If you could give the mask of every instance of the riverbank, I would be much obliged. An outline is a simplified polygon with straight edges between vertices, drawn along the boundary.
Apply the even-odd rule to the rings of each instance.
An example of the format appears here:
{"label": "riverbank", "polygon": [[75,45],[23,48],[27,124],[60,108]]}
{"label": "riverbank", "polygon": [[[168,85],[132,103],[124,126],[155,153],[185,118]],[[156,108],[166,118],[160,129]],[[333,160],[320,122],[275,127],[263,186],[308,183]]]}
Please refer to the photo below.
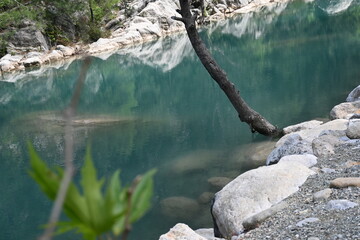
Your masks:
{"label": "riverbank", "polygon": [[[179,4],[177,0],[153,1],[144,5],[143,1],[135,0],[130,3],[131,10],[133,8],[133,15],[129,17],[124,16],[125,12],[120,11],[116,18],[108,22],[106,28],[111,30],[111,34],[109,38],[101,38],[96,42],[89,44],[78,43],[70,46],[57,45],[48,51],[34,51],[34,48],[24,49],[6,55],[0,59],[0,69],[1,77],[4,81],[10,73],[36,70],[40,67],[45,67],[58,66],[74,59],[83,57],[85,55],[97,56],[117,51],[119,49],[152,41],[171,35],[185,31],[184,27],[182,23],[171,19],[172,16],[179,16],[175,9],[179,9]],[[220,21],[235,15],[258,11],[265,6],[272,8],[280,4],[286,4],[287,0],[250,0],[248,1],[226,1],[220,4],[215,4],[205,1],[208,15],[203,21],[207,26],[213,22]],[[193,11],[200,11],[198,8]]]}
{"label": "riverbank", "polygon": [[305,239],[309,240],[330,239],[359,239],[360,235],[360,145],[360,120],[358,119],[360,111],[360,85],[349,94],[346,103],[342,103],[334,107],[330,114],[330,121],[324,123],[314,120],[285,128],[286,135],[277,142],[276,147],[268,156],[267,163],[274,163],[274,165],[260,167],[241,174],[215,195],[212,210],[214,229],[201,229],[194,231],[184,224],[178,224],[167,233],[161,236],[159,240],[174,240],[178,239],[197,240],[204,240],[229,239],[233,240],[250,239]]}

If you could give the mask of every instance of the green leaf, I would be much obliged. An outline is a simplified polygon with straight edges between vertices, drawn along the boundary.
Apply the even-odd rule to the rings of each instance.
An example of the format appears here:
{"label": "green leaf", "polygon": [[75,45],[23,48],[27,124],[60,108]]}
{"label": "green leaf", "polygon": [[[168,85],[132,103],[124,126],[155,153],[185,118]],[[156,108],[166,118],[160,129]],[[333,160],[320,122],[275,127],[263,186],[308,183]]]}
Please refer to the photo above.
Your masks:
{"label": "green leaf", "polygon": [[105,203],[101,190],[104,183],[104,179],[98,180],[96,170],[92,161],[90,151],[90,147],[88,147],[86,152],[85,161],[84,165],[81,170],[81,184],[83,191],[89,214],[89,219],[87,219],[87,224],[99,234],[106,231],[111,229],[111,226],[106,226],[106,220],[103,213],[104,213]]}
{"label": "green leaf", "polygon": [[153,194],[153,177],[157,170],[153,169],[152,169],[142,176],[140,181],[137,185],[132,196],[131,203],[131,208],[132,206],[131,213],[130,222],[132,223],[136,221],[144,215],[150,207],[151,205],[151,198]]}

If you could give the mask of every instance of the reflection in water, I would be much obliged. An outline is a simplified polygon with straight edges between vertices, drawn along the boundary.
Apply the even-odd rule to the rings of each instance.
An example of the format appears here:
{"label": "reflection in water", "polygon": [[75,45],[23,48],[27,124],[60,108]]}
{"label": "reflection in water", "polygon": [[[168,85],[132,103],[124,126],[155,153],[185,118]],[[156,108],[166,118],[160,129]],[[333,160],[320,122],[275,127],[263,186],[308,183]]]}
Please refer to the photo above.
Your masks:
{"label": "reflection in water", "polygon": [[[137,175],[155,167],[159,169],[155,179],[155,196],[152,210],[135,227],[130,239],[155,239],[180,220],[168,211],[173,206],[187,206],[194,209],[196,216],[182,216],[192,228],[211,227],[211,217],[209,213],[209,202],[219,186],[244,171],[263,163],[274,142],[265,141],[261,136],[252,136],[247,126],[240,123],[231,105],[203,68],[193,52],[186,35],[177,35],[154,43],[121,50],[115,54],[94,58],[82,93],[78,116],[75,122],[75,165],[81,166],[87,143],[91,143],[95,164],[99,169],[99,174],[107,176],[121,167],[123,182],[128,182]],[[201,32],[202,37],[220,64],[251,106],[280,127],[319,117],[326,117],[332,106],[344,100],[348,92],[355,87],[360,71],[357,65],[360,60],[358,6],[354,4],[341,14],[329,16],[319,9],[315,3],[296,2],[264,9],[259,14],[248,14],[217,24]],[[63,67],[41,69],[30,74],[19,74],[7,82],[0,82],[0,158],[2,166],[0,170],[0,186],[2,193],[0,200],[0,222],[3,227],[0,233],[0,239],[34,239],[38,232],[37,226],[46,222],[50,204],[27,175],[28,163],[26,140],[31,141],[44,159],[54,166],[62,163],[64,144],[64,126],[60,112],[68,103],[82,62],[77,60]]]}
{"label": "reflection in water", "polygon": [[352,0],[319,0],[321,1],[317,1],[318,6],[324,11],[330,15],[339,13],[344,11],[348,9],[352,3],[354,1]]}
{"label": "reflection in water", "polygon": [[258,11],[261,11],[261,16],[257,13],[252,12],[244,14],[238,17],[236,22],[226,21],[215,23],[210,29],[211,32],[218,30],[225,34],[230,34],[240,39],[244,34],[253,35],[256,39],[262,36],[268,25],[272,23],[277,17],[279,15],[283,12],[288,4],[288,2],[283,3],[274,3],[263,7]]}
{"label": "reflection in water", "polygon": [[137,46],[127,49],[120,50],[117,54],[134,58],[134,61],[138,60],[140,63],[156,68],[158,68],[164,72],[172,69],[178,65],[184,58],[189,56],[193,53],[191,45],[186,34],[182,34],[178,36],[172,36],[165,38],[163,38],[156,42],[151,44],[146,44]]}

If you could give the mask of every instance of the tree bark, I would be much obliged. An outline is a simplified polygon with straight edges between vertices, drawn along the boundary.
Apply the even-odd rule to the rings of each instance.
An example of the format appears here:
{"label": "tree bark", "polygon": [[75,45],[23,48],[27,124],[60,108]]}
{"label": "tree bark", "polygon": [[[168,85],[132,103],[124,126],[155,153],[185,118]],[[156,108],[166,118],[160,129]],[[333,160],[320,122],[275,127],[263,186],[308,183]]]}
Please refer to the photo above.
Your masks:
{"label": "tree bark", "polygon": [[281,132],[263,117],[249,106],[243,99],[233,83],[229,81],[225,72],[220,67],[212,56],[197,32],[196,23],[197,14],[191,14],[189,0],[179,0],[181,8],[178,12],[183,17],[171,17],[174,19],[184,23],[189,38],[194,50],[202,63],[210,75],[217,83],[224,92],[237,112],[239,117],[242,122],[245,122],[249,125],[252,132],[256,132],[268,136],[276,136]]}

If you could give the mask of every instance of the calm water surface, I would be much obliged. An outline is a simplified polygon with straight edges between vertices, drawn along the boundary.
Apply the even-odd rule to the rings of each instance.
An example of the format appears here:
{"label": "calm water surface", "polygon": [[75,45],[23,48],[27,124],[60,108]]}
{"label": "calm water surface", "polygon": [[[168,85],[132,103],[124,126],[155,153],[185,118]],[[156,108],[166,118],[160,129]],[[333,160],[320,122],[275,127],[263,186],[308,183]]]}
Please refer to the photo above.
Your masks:
{"label": "calm water surface", "polygon": [[[196,212],[187,211],[186,216],[171,217],[163,212],[160,204],[163,199],[174,196],[182,196],[196,200],[203,192],[215,192],[207,180],[212,177],[233,177],[257,165],[245,157],[244,149],[267,138],[251,134],[247,125],[240,123],[235,112],[223,94],[210,78],[197,59],[185,35],[179,35],[149,44],[94,58],[82,94],[78,115],[78,119],[117,120],[110,124],[78,124],[75,128],[75,165],[81,166],[87,142],[91,143],[94,161],[101,175],[108,176],[121,167],[123,181],[128,182],[137,175],[155,167],[159,170],[155,178],[155,194],[152,210],[135,226],[131,236],[132,240],[146,239],[155,240],[177,222],[185,222],[194,228],[211,227],[209,204],[201,204]],[[262,9],[261,13],[249,14],[224,22],[218,23],[202,32],[202,36],[215,57],[250,105],[280,127],[316,118],[326,118],[331,108],[346,98],[347,93],[360,83],[360,10],[358,1],[317,1],[307,4],[300,1]],[[30,140],[46,161],[52,165],[61,165],[63,160],[63,124],[56,120],[56,115],[68,104],[81,64],[81,59],[63,66],[29,73],[5,78],[0,84],[0,226],[0,240],[33,239],[40,233],[38,226],[46,222],[51,205],[27,174],[29,166],[25,141]],[[74,234],[66,239],[79,239]]]}

